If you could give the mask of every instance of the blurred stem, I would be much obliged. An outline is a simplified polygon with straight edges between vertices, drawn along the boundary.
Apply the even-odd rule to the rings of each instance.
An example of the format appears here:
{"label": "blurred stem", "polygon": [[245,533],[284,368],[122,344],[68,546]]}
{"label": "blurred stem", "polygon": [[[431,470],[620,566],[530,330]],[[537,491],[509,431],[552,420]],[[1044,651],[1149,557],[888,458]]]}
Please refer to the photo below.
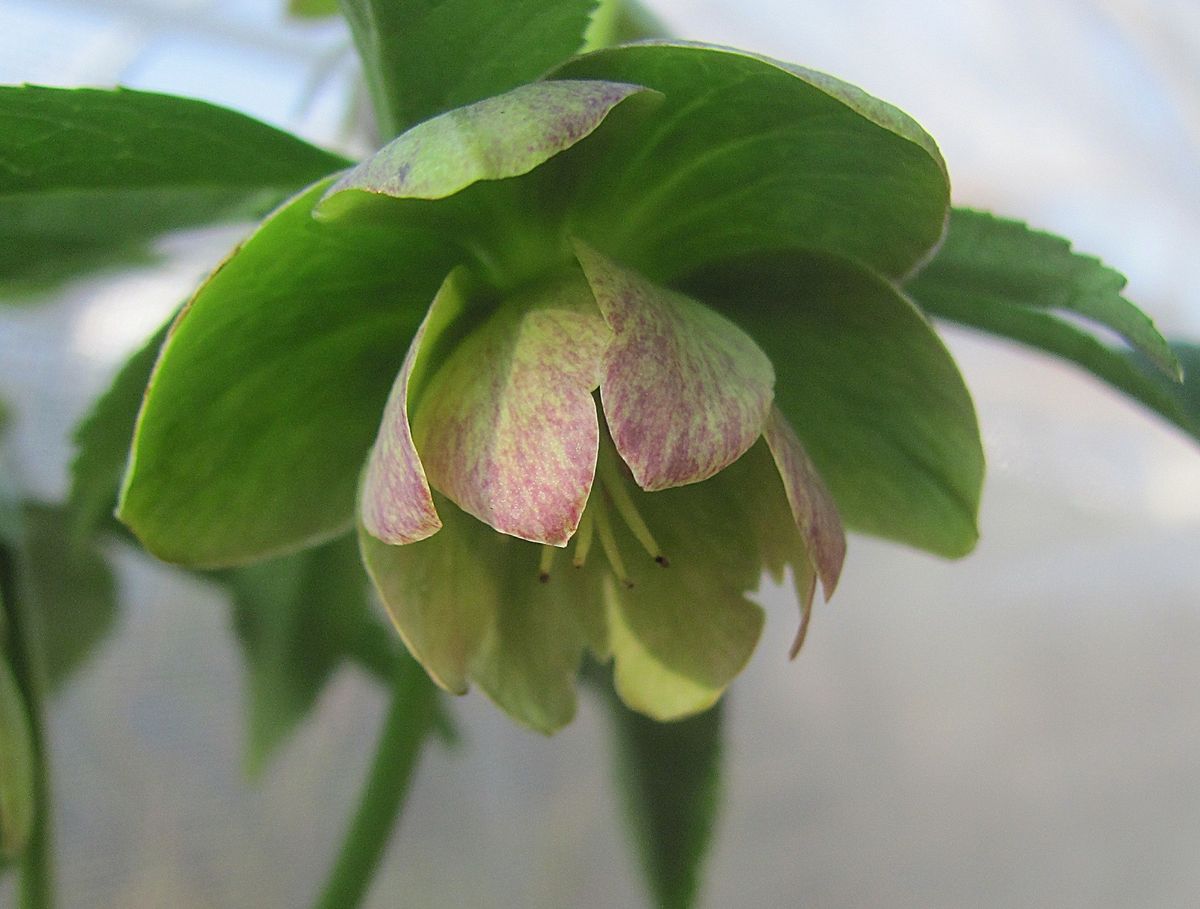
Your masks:
{"label": "blurred stem", "polygon": [[0,607],[6,611],[5,621],[12,671],[24,702],[29,721],[34,761],[34,820],[29,840],[20,859],[20,884],[18,902],[19,909],[50,909],[53,905],[53,880],[50,793],[44,710],[45,668],[41,645],[42,636],[39,617],[26,589],[18,589],[17,571],[20,554],[13,558],[0,549]]}
{"label": "blurred stem", "polygon": [[584,52],[593,51],[625,42],[647,39],[669,38],[668,29],[657,17],[636,0],[603,0],[592,17],[591,24],[585,35]]}
{"label": "blurred stem", "polygon": [[416,661],[406,657],[397,666],[392,688],[392,698],[360,802],[334,867],[316,904],[316,909],[351,909],[360,905],[368,890],[391,836],[405,799],[425,740],[432,727],[435,715],[437,690]]}

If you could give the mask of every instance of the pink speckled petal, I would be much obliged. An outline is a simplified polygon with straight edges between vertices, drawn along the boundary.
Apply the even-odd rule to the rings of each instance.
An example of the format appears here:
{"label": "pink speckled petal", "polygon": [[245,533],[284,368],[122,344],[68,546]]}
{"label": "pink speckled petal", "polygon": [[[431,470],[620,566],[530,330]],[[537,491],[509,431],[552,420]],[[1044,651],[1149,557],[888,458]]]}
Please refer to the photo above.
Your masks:
{"label": "pink speckled petal", "polygon": [[642,489],[653,491],[701,481],[712,476],[744,454],[759,437],[773,399],[774,372],[770,362],[750,337],[722,316],[686,296],[661,288],[577,242],[576,252],[603,315],[614,335],[605,354],[601,393],[605,416],[616,447]]}
{"label": "pink speckled petal", "polygon": [[819,578],[827,601],[832,596],[840,575],[846,552],[846,539],[836,503],[792,428],[777,408],[772,407],[763,434],[778,468],[793,516],[804,540],[809,561],[815,574],[802,589],[802,624],[792,651],[794,656],[803,640],[815,590],[815,580]]}
{"label": "pink speckled petal", "polygon": [[360,507],[363,527],[371,536],[390,544],[405,544],[425,539],[439,530],[442,525],[434,505],[429,484],[415,445],[409,419],[409,395],[414,373],[425,374],[428,370],[421,353],[423,346],[431,346],[465,306],[460,273],[452,272],[443,283],[422,323],[415,334],[386,404],[378,435],[370,456],[362,488]]}
{"label": "pink speckled petal", "polygon": [[433,375],[414,415],[414,435],[432,485],[462,508],[504,534],[563,547],[577,528],[593,482],[599,439],[598,415],[591,395],[599,383],[602,354],[611,337],[582,278],[576,272],[508,300],[466,338]]}

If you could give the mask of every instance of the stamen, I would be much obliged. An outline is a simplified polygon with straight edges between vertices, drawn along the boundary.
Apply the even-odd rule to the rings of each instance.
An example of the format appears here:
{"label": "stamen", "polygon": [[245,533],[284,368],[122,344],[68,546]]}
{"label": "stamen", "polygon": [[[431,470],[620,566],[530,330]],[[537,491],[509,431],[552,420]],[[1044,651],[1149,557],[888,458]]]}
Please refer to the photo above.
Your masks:
{"label": "stamen", "polygon": [[584,567],[592,544],[594,525],[592,508],[586,508],[582,515],[580,523],[577,529],[573,564],[576,569]]}
{"label": "stamen", "polygon": [[538,577],[540,582],[544,583],[548,582],[550,575],[550,571],[556,552],[556,547],[543,544],[540,556],[539,573]]}
{"label": "stamen", "polygon": [[626,570],[618,548],[605,502],[607,495],[603,495],[595,501],[596,509],[596,529],[603,549],[611,567],[620,582],[625,586],[631,589],[634,585]]}
{"label": "stamen", "polygon": [[669,561],[662,553],[660,548],[629,494],[618,467],[613,463],[610,457],[601,457],[599,463],[605,491],[608,492],[617,511],[635,537],[655,562],[664,567],[669,566]]}

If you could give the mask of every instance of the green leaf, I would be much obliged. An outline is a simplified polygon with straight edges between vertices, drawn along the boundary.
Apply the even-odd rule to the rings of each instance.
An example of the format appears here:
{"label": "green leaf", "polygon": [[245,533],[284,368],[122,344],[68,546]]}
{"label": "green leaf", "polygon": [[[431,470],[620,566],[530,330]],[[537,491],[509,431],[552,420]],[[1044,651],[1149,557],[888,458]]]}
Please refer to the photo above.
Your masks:
{"label": "green leaf", "polygon": [[248,764],[252,773],[258,772],[287,737],[309,714],[338,664],[355,650],[360,635],[387,631],[370,620],[366,581],[354,536],[348,534],[328,544],[293,555],[229,571],[224,576],[233,597],[235,627],[247,663],[249,700]]}
{"label": "green leaf", "polygon": [[168,320],[119,370],[108,390],[98,399],[74,431],[75,455],[71,465],[71,488],[68,501],[72,514],[71,538],[79,544],[106,525],[115,524],[112,518],[116,505],[122,477],[127,464],[138,415],[152,371],[172,320]]}
{"label": "green leaf", "polygon": [[115,260],[145,258],[144,242],[157,234],[184,227],[260,216],[287,194],[346,164],[344,160],[252,118],[199,101],[131,90],[63,89],[28,86],[0,86],[0,202],[6,215],[0,225],[0,291],[22,290]]}
{"label": "green leaf", "polygon": [[70,675],[79,669],[113,629],[117,614],[116,590],[112,574],[104,557],[89,543],[73,544],[70,531],[71,513],[65,508],[29,503],[23,508],[25,557],[29,582],[26,588],[38,611],[46,682],[50,692],[60,688]]}
{"label": "green leaf", "polygon": [[386,397],[412,335],[458,250],[437,237],[395,225],[325,224],[312,219],[311,210],[330,183],[317,183],[272,215],[201,287],[173,326],[154,372],[140,416],[118,514],[150,551],[166,560],[202,567],[221,567],[293,551],[343,533],[352,525],[357,476],[375,435]]}
{"label": "green leaf", "polygon": [[942,234],[950,194],[944,165],[932,140],[906,114],[830,77],[740,52],[698,45],[645,44],[604,50],[570,61],[552,72],[552,78],[601,79],[642,85],[666,96],[654,116],[630,122],[619,153],[592,157],[587,194],[576,207],[574,231],[592,245],[656,281],[669,281],[712,260],[743,253],[782,248],[804,248],[841,254],[891,277],[902,277],[924,258]]}
{"label": "green leaf", "polygon": [[441,112],[489,97],[533,80],[581,47],[596,0],[454,0],[341,0],[359,51],[383,136],[389,139],[413,124]]}
{"label": "green leaf", "polygon": [[633,841],[640,854],[647,879],[659,909],[690,909],[698,897],[700,871],[712,838],[720,794],[723,720],[721,703],[701,714],[675,723],[660,723],[627,709],[606,685],[616,733],[618,779],[623,791]]}
{"label": "green leaf", "polygon": [[976,518],[985,464],[972,403],[953,359],[922,315],[893,285],[845,261],[829,257],[779,254],[728,262],[691,277],[685,285],[700,300],[718,307],[751,334],[771,359],[776,371],[776,404],[787,417],[832,492],[842,518],[850,528],[896,540],[946,556],[955,557],[968,553],[977,540]]}
{"label": "green leaf", "polygon": [[1138,353],[1109,347],[1084,330],[1047,312],[1024,306],[995,306],[953,292],[943,295],[931,282],[914,289],[922,295],[917,300],[930,314],[970,327],[1011,339],[1077,364],[1101,380],[1157,413],[1200,441],[1200,347],[1182,344],[1172,346],[1173,354],[1182,365],[1185,380],[1181,383],[1164,375],[1159,367]]}
{"label": "green leaf", "polygon": [[1017,306],[1065,312],[1109,328],[1151,360],[1168,376],[1180,378],[1179,363],[1151,320],[1120,294],[1126,283],[1124,276],[1102,264],[1098,259],[1073,252],[1067,240],[983,212],[955,208],[945,240],[934,259],[909,283],[908,289],[918,300],[945,301],[967,300],[972,307],[999,309]]}

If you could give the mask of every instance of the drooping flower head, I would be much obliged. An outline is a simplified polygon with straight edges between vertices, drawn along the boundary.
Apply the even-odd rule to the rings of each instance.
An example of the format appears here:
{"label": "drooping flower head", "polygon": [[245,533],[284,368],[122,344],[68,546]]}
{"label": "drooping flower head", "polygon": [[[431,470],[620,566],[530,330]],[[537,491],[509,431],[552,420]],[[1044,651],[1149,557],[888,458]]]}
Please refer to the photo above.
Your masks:
{"label": "drooping flower head", "polygon": [[[550,78],[419,123],[354,170],[310,188],[278,211],[203,287],[176,323],[149,390],[122,501],[122,515],[153,550],[172,558],[172,539],[188,538],[188,561],[225,564],[329,537],[356,516],[365,564],[406,645],[439,684],[459,693],[474,681],[511,714],[538,729],[556,729],[574,713],[574,679],[585,651],[614,662],[617,691],[636,710],[669,720],[710,706],[746,662],[761,631],[762,611],[747,599],[765,568],[779,577],[789,565],[802,604],[802,635],[817,582],[831,594],[846,551],[839,509],[857,526],[952,555],[970,547],[981,466],[970,401],[944,348],[896,285],[938,242],[947,212],[946,174],[931,140],[901,114],[830,79],[743,54],[704,47],[643,45],[592,54],[567,63]],[[248,432],[225,441],[216,463],[189,458],[187,404],[217,420],[235,415]],[[244,343],[232,350],[217,339],[234,326]]]}

